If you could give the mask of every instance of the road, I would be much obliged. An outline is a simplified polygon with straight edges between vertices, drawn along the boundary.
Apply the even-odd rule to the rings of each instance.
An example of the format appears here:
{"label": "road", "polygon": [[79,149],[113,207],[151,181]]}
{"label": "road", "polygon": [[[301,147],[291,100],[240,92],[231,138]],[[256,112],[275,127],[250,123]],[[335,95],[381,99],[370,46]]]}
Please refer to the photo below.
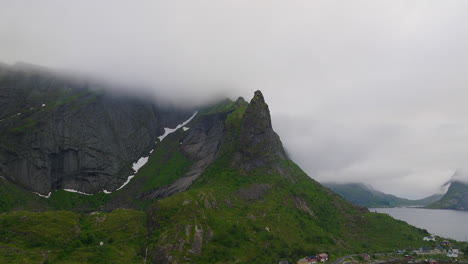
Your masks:
{"label": "road", "polygon": [[352,254],[354,255],[350,255],[344,256],[338,259],[331,263],[332,264],[338,264],[340,263],[345,259],[358,256],[363,255],[361,254]]}

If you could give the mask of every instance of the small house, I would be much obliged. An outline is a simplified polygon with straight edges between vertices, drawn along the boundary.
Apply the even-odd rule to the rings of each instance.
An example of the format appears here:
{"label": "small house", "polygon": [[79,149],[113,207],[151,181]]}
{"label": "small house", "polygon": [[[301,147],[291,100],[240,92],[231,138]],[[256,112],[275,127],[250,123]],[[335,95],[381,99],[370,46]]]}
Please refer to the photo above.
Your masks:
{"label": "small house", "polygon": [[324,262],[328,261],[328,255],[326,253],[322,253],[318,255],[317,254],[317,258],[320,262]]}
{"label": "small house", "polygon": [[444,253],[446,251],[442,246],[438,245],[439,246],[434,247],[433,252],[437,254],[440,253]]}
{"label": "small house", "polygon": [[281,260],[277,263],[280,264],[288,264],[290,263],[286,260]]}
{"label": "small house", "polygon": [[447,240],[443,240],[441,243],[442,246],[449,246],[450,244],[451,243]]}
{"label": "small house", "polygon": [[429,247],[425,246],[424,246],[420,248],[419,251],[421,253],[430,253],[431,251]]}
{"label": "small house", "polygon": [[362,253],[362,258],[367,261],[368,260],[370,260],[370,255],[366,253],[364,253],[363,255]]}
{"label": "small house", "polygon": [[449,252],[453,252],[458,254],[459,252],[457,247],[456,247],[453,246],[449,248]]}

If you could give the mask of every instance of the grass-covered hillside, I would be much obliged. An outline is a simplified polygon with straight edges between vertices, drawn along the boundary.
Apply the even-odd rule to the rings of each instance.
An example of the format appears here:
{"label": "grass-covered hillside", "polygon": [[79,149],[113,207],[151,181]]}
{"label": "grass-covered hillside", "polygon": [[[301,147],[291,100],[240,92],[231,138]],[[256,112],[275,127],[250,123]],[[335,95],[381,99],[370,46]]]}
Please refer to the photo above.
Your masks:
{"label": "grass-covered hillside", "polygon": [[[292,161],[287,157],[279,139],[272,129],[269,111],[261,93],[257,92],[250,105],[241,99],[235,102],[229,101],[202,110],[187,126],[187,130],[179,130],[157,143],[147,162],[127,186],[113,193],[88,196],[60,191],[53,192],[49,199],[36,196],[28,203],[30,207],[6,206],[8,212],[0,215],[0,263],[146,263],[231,263],[275,263],[280,259],[286,259],[293,263],[302,256],[326,252],[332,259],[350,253],[379,252],[410,247],[419,247],[427,232],[382,214],[370,213],[367,209],[352,204],[310,178]],[[32,209],[37,198],[43,207],[53,211],[40,212],[10,211],[11,208]],[[98,213],[87,212],[92,210],[103,211]]]}
{"label": "grass-covered hillside", "polygon": [[0,263],[134,263],[143,263],[145,256],[145,247],[147,240],[146,218],[144,213],[140,211],[119,209],[109,213],[99,212],[84,215],[68,211],[52,211],[39,213],[35,212],[16,211],[0,215]]}

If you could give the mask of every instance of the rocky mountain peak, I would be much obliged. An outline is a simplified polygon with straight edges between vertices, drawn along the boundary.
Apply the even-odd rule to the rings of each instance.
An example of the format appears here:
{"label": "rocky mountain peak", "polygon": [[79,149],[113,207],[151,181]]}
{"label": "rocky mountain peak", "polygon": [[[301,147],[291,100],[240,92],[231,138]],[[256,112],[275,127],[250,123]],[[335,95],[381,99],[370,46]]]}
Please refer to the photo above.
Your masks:
{"label": "rocky mountain peak", "polygon": [[262,92],[259,90],[258,90],[254,92],[254,96],[251,101],[251,103],[257,102],[264,103],[265,103],[265,102]]}
{"label": "rocky mountain peak", "polygon": [[268,166],[272,165],[275,161],[288,159],[279,137],[274,131],[272,127],[270,112],[261,91],[256,91],[247,108],[243,116],[241,123],[238,148],[238,152],[235,156],[234,165],[244,170],[249,170]]}
{"label": "rocky mountain peak", "polygon": [[262,93],[258,89],[255,93],[244,115],[242,123],[241,128],[244,132],[248,133],[259,134],[269,134],[272,132],[274,133],[272,128],[271,119],[269,108],[265,101]]}
{"label": "rocky mountain peak", "polygon": [[239,97],[236,101],[236,104],[242,104],[247,103],[243,97]]}

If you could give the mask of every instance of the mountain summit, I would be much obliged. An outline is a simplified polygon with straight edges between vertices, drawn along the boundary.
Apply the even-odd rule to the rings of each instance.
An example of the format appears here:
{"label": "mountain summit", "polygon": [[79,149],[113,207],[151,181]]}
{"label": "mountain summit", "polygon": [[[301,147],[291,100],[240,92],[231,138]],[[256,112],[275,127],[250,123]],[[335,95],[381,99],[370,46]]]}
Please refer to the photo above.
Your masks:
{"label": "mountain summit", "polygon": [[261,91],[256,91],[252,99],[243,116],[240,126],[240,131],[238,148],[234,158],[234,165],[243,170],[249,171],[254,169],[268,166],[277,167],[276,165],[281,161],[288,160],[279,137],[273,130],[269,108],[265,101]]}

